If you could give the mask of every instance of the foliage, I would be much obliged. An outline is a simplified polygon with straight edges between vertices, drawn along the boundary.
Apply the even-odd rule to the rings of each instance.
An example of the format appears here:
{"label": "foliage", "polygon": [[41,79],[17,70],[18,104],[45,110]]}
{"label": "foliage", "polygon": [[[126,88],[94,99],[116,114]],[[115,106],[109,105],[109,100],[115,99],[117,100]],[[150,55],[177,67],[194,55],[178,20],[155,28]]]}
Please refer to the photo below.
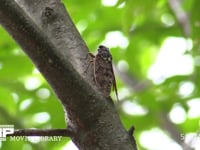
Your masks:
{"label": "foliage", "polygon": [[[149,131],[153,129],[159,129],[168,135],[172,140],[176,141],[172,133],[166,126],[171,123],[178,133],[197,133],[199,129],[199,121],[200,113],[196,111],[196,115],[190,115],[193,110],[192,103],[199,104],[200,86],[198,77],[200,73],[199,64],[199,34],[200,24],[198,12],[200,6],[198,0],[190,0],[181,1],[180,5],[183,12],[188,14],[189,27],[191,31],[189,37],[184,29],[187,24],[180,24],[176,14],[171,7],[167,0],[149,1],[119,0],[109,6],[102,3],[109,1],[91,0],[84,1],[78,0],[67,0],[63,1],[69,12],[71,17],[88,46],[94,52],[98,45],[105,44],[110,47],[113,57],[117,72],[116,75],[119,94],[121,101],[116,104],[123,123],[127,130],[133,125],[136,129],[135,134],[138,144],[141,149],[152,149],[141,142],[140,138],[144,131]],[[0,124],[15,124],[15,128],[65,128],[63,109],[61,105],[45,80],[40,74],[29,59],[3,28],[0,28],[0,117]],[[177,37],[188,40],[192,43],[192,48],[185,49],[181,56],[189,56],[192,61],[192,71],[184,74],[174,74],[167,76],[157,82],[148,76],[150,69],[155,62],[161,51],[161,47],[169,37]],[[61,149],[66,142],[65,138],[60,142],[41,142],[37,145],[30,142],[4,142],[0,145],[1,149],[12,149],[28,147],[34,149]],[[184,116],[183,120],[179,122],[172,120],[180,116]],[[188,90],[183,93],[181,91],[185,86]],[[126,81],[128,77],[134,84]],[[177,47],[175,41],[172,46]],[[174,110],[181,110],[174,114]],[[41,121],[41,115],[44,121]]]}

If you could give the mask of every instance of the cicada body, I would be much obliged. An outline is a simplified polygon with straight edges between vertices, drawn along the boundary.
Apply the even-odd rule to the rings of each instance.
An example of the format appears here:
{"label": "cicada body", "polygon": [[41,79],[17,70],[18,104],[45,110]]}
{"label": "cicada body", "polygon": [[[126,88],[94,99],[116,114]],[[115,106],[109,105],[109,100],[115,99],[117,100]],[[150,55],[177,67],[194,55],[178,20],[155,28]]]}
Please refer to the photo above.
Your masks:
{"label": "cicada body", "polygon": [[117,90],[115,77],[112,64],[112,56],[109,51],[109,48],[108,48],[104,46],[100,45],[98,49],[98,53],[95,55],[94,55],[90,53],[88,54],[94,59],[92,60],[93,64],[93,73],[94,81],[99,90],[100,90],[105,97],[109,97],[112,88],[112,86],[114,90],[118,101],[118,94]]}

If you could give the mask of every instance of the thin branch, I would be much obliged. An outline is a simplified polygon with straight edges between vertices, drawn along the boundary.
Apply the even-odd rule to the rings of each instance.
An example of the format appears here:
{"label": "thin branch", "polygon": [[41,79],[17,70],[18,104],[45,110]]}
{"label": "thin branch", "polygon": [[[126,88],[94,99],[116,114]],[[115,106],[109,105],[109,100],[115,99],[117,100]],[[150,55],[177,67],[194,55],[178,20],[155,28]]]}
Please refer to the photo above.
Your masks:
{"label": "thin branch", "polygon": [[132,77],[129,73],[129,72],[120,71],[116,66],[114,66],[115,72],[116,70],[117,75],[119,75],[120,79],[134,91],[137,92],[142,92],[151,86],[151,82],[148,80],[141,81],[137,79],[137,78],[132,75]]}
{"label": "thin branch", "polygon": [[67,129],[47,129],[43,130],[29,129],[23,130],[25,129],[18,129],[20,130],[16,130],[15,129],[14,134],[10,134],[9,136],[59,136],[68,137],[72,137],[72,135],[73,135],[71,131]]}
{"label": "thin branch", "polygon": [[189,37],[191,33],[191,30],[189,18],[187,14],[183,9],[181,5],[181,0],[168,0],[169,5],[171,9],[176,17],[177,20],[180,25],[181,28],[183,32],[186,37]]}
{"label": "thin branch", "polygon": [[177,128],[176,127],[169,119],[166,113],[164,112],[160,114],[161,125],[164,129],[165,130],[170,134],[171,138],[175,141],[181,146],[182,146],[184,150],[192,150],[191,146],[185,143],[183,143],[185,142],[181,140],[181,135]]}

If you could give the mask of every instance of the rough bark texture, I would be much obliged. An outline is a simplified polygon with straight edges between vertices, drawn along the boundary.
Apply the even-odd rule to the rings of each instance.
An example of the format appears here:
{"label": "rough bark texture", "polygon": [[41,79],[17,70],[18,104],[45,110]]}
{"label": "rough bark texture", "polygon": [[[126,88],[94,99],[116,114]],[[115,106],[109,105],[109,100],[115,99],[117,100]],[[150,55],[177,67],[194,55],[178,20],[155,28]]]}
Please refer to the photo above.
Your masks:
{"label": "rough bark texture", "polygon": [[89,77],[91,72],[91,68],[88,74],[83,74],[89,61],[90,60],[84,59],[88,52],[87,48],[72,22],[62,3],[58,0],[16,0],[17,2],[10,0],[1,0],[0,7],[0,22],[19,44],[20,45],[47,80],[57,95],[61,102],[65,111],[67,112],[67,126],[71,131],[73,135],[71,137],[75,144],[82,150],[130,150],[135,150],[136,148],[135,142],[130,133],[125,130],[113,105],[108,99],[106,99],[99,93],[91,82]]}

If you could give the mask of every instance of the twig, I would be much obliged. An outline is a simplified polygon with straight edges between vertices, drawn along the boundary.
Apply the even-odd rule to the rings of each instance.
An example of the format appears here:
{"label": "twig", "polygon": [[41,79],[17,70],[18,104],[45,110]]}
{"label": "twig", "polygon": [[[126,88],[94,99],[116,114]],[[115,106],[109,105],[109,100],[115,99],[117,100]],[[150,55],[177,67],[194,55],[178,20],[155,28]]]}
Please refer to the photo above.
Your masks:
{"label": "twig", "polygon": [[169,0],[168,2],[171,9],[176,17],[176,18],[182,29],[185,36],[188,37],[191,33],[189,19],[187,13],[182,9],[180,0]]}
{"label": "twig", "polygon": [[142,92],[148,88],[151,87],[151,82],[148,80],[140,80],[142,81],[138,80],[135,76],[129,74],[129,72],[125,71],[120,71],[114,64],[114,69],[117,75],[119,75],[123,82],[127,85],[134,91],[140,93],[138,92]]}
{"label": "twig", "polygon": [[185,150],[192,150],[191,146],[187,144],[182,141],[180,135],[181,135],[177,128],[176,127],[169,119],[166,113],[164,112],[160,114],[161,126],[170,134],[171,138],[175,141]]}

